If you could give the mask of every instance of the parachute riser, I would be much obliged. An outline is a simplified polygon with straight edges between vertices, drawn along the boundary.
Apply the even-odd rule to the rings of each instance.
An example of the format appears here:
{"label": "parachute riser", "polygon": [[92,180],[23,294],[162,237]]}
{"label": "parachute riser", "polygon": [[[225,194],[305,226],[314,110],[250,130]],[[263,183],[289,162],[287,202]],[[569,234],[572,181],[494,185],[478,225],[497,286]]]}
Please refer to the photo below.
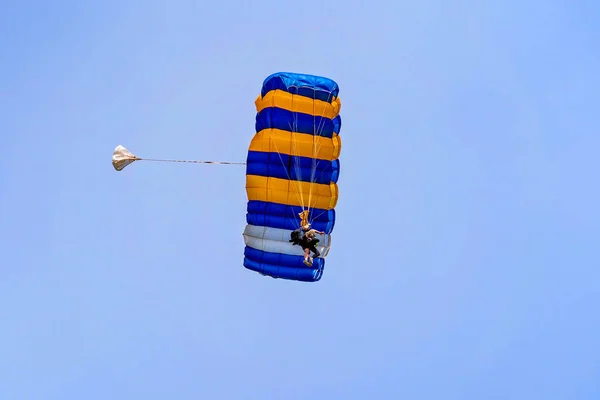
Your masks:
{"label": "parachute riser", "polygon": [[310,222],[308,221],[309,215],[309,211],[307,210],[305,210],[298,214],[301,220],[301,226],[305,226]]}

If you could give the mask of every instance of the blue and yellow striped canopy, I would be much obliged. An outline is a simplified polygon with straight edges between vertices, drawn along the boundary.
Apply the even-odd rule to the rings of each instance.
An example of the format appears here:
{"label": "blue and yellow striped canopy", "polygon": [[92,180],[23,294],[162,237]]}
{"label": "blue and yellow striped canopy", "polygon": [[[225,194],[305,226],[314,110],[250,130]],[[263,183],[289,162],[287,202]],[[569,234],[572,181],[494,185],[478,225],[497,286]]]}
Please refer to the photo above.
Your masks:
{"label": "blue and yellow striped canopy", "polygon": [[[257,113],[255,127],[256,132],[249,146],[246,171],[247,211],[247,225],[244,232],[245,243],[244,266],[248,269],[276,278],[313,282],[321,279],[324,267],[324,258],[328,253],[335,221],[335,208],[338,198],[339,157],[341,150],[340,131],[341,127],[339,89],[337,83],[330,79],[318,76],[283,72],[271,75],[265,79],[261,92],[255,101]],[[290,244],[290,233],[300,227],[306,212],[312,228],[326,233],[319,238],[320,258],[315,258],[311,267],[305,266],[302,247]]]}

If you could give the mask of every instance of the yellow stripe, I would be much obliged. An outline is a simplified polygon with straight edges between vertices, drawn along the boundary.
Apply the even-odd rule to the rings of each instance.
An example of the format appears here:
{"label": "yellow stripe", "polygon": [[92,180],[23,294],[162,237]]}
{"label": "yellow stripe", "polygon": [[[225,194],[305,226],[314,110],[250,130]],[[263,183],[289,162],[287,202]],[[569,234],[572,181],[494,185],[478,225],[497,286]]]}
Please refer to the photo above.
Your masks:
{"label": "yellow stripe", "polygon": [[[329,210],[335,208],[338,198],[338,189],[336,183],[326,184],[321,184],[297,181],[292,181],[284,179],[251,175],[246,175],[246,190],[249,201],[257,201],[270,202],[288,205],[325,209]],[[309,202],[309,193],[310,195],[310,205]]]}
{"label": "yellow stripe", "polygon": [[277,129],[272,129],[268,128],[258,132],[254,136],[249,147],[249,151],[273,152],[282,154],[320,159],[329,161],[333,161],[339,157],[341,150],[341,139],[335,132],[332,139],[329,138],[295,133]]}
{"label": "yellow stripe", "polygon": [[260,94],[255,101],[257,113],[268,107],[275,107],[284,109],[289,111],[324,117],[331,119],[335,118],[340,113],[341,104],[340,100],[332,95],[332,103],[319,100],[314,100],[308,97],[303,96],[290,93],[278,89],[270,91],[263,97]]}

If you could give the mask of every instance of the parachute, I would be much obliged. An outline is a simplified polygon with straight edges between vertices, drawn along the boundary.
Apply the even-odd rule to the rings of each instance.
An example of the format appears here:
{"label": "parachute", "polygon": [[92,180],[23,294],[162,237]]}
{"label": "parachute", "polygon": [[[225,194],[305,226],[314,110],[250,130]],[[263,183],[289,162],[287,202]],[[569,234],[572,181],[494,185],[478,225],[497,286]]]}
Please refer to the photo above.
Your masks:
{"label": "parachute", "polygon": [[[255,133],[249,145],[246,164],[246,191],[247,195],[246,224],[243,234],[245,245],[243,264],[245,268],[273,278],[310,282],[319,281],[323,274],[325,259],[331,247],[331,236],[335,223],[335,209],[338,199],[339,157],[341,150],[340,132],[341,128],[339,89],[338,84],[329,78],[311,75],[281,72],[270,75],[264,80],[261,91],[255,101],[256,109]],[[290,243],[291,232],[308,222],[313,228],[326,234],[318,237],[320,257],[314,259],[311,268],[304,265],[304,253],[301,247]]]}

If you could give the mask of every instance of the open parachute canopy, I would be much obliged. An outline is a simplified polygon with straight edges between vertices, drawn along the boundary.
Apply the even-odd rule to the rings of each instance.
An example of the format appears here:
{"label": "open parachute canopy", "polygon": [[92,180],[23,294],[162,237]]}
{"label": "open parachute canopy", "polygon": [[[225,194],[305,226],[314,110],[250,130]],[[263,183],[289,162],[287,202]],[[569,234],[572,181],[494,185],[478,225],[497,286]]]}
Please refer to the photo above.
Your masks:
{"label": "open parachute canopy", "polygon": [[[322,276],[326,257],[331,246],[331,235],[335,222],[335,208],[338,198],[339,157],[341,150],[340,131],[341,127],[339,89],[336,81],[323,77],[291,73],[275,73],[265,79],[260,93],[255,102],[257,112],[255,126],[256,132],[249,146],[246,165],[247,225],[243,233],[245,244],[243,264],[245,268],[275,278],[312,282],[320,280]],[[292,231],[308,223],[313,228],[326,234],[318,237],[321,256],[314,259],[311,267],[305,266],[302,248],[289,242]]]}

